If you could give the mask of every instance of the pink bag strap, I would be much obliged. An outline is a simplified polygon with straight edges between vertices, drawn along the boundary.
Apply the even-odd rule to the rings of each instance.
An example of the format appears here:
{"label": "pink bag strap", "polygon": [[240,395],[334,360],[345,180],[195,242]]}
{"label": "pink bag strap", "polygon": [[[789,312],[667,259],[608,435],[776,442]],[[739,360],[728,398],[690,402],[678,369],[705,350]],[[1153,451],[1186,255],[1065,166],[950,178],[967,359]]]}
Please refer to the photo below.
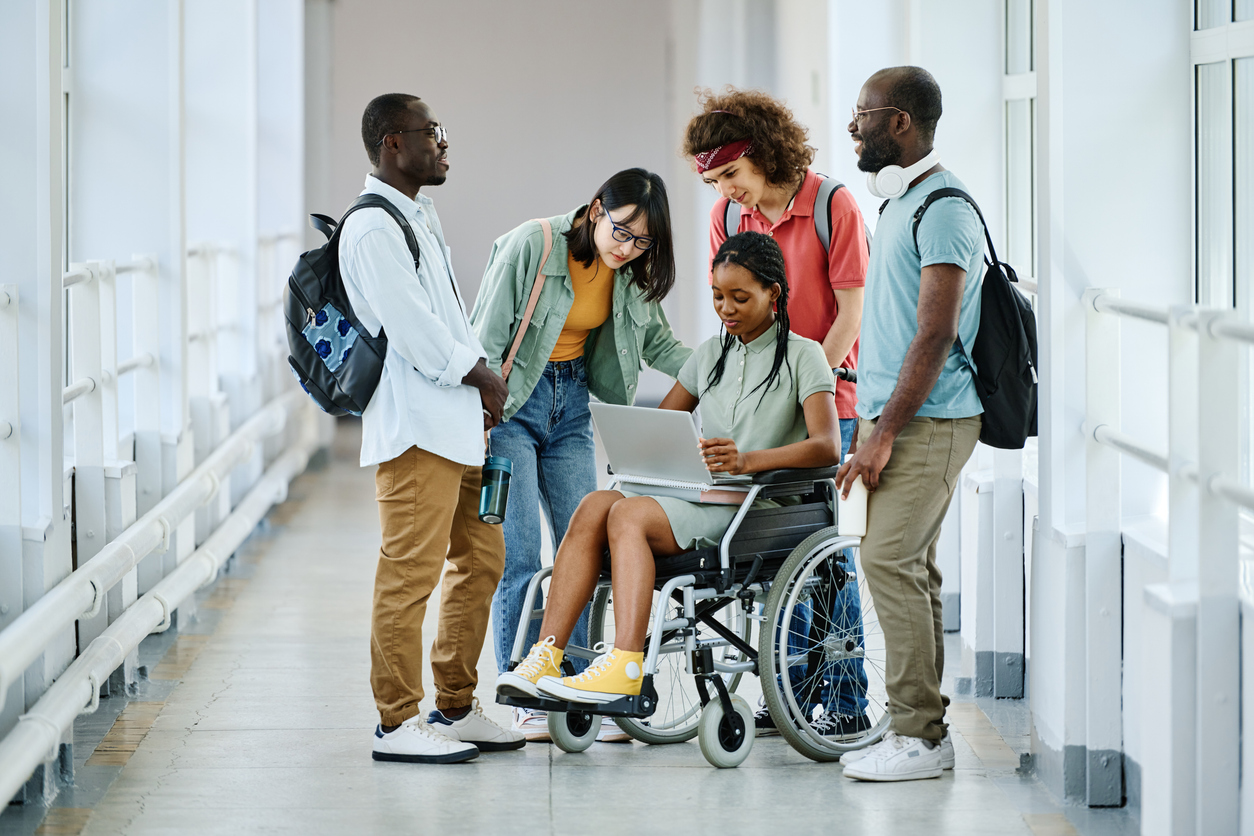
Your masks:
{"label": "pink bag strap", "polygon": [[510,374],[515,358],[535,310],[545,279],[543,268],[550,254],[553,242],[551,225],[547,219],[536,219],[540,225],[544,237],[543,253],[526,309],[507,356],[503,362],[501,372],[503,378],[507,380]]}

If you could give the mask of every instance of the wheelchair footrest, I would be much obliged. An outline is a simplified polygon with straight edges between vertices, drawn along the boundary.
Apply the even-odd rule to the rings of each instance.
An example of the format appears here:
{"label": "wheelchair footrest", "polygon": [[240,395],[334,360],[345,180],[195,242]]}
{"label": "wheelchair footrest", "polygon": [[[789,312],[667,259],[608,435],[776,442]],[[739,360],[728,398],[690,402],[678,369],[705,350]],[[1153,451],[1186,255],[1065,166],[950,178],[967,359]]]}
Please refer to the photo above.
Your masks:
{"label": "wheelchair footrest", "polygon": [[640,694],[635,696],[625,696],[607,703],[593,703],[573,702],[551,698],[496,695],[496,703],[535,710],[567,712],[581,712],[613,717],[626,717],[636,719],[648,718],[656,711],[657,695],[652,683],[652,676],[646,676]]}

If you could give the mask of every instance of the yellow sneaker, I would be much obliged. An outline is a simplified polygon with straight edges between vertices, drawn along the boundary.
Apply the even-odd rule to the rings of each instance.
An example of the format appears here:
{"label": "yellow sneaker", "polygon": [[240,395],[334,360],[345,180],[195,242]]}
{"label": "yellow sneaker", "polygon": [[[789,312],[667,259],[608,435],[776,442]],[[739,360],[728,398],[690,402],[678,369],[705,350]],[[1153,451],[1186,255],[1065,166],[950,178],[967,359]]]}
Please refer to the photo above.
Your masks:
{"label": "yellow sneaker", "polygon": [[560,665],[563,658],[563,650],[555,647],[555,638],[550,636],[533,646],[525,659],[517,665],[513,671],[501,674],[497,678],[496,693],[505,696],[517,696],[537,698],[536,682],[545,676],[561,677]]}
{"label": "yellow sneaker", "polygon": [[611,702],[625,696],[635,696],[640,694],[643,678],[643,652],[627,652],[615,648],[597,658],[583,673],[570,677],[546,676],[537,681],[536,686],[541,695],[554,697],[572,702],[599,703]]}

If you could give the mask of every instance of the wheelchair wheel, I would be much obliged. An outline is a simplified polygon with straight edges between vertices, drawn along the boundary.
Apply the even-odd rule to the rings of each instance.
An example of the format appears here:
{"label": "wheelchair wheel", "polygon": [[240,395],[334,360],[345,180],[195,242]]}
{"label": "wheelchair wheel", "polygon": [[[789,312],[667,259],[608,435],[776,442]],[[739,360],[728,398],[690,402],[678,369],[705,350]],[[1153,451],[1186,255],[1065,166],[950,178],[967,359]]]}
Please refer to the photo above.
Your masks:
{"label": "wheelchair wheel", "polygon": [[755,735],[754,713],[748,702],[738,695],[732,695],[731,700],[734,711],[732,715],[727,715],[720,700],[715,696],[702,710],[698,725],[699,733],[699,745],[702,753],[709,763],[718,768],[734,768],[747,758],[752,748]]}
{"label": "wheelchair wheel", "polygon": [[582,752],[589,748],[596,739],[601,727],[601,719],[599,715],[586,712],[570,711],[566,712],[550,711],[547,715],[547,725],[552,742],[565,752],[572,753]]}
{"label": "wheelchair wheel", "polygon": [[[834,527],[813,534],[795,549],[778,572],[767,597],[759,645],[761,681],[765,702],[779,731],[798,752],[817,761],[836,761],[842,753],[862,748],[882,738],[889,725],[885,679],[885,646],[873,599],[865,583],[857,537],[840,537]],[[843,564],[841,552],[852,551],[851,564]],[[843,567],[852,565],[852,575]]]}
{"label": "wheelchair wheel", "polygon": [[[654,715],[643,719],[620,717],[615,719],[621,729],[636,740],[653,745],[685,742],[697,735],[702,706],[694,675],[688,673],[685,653],[661,653],[653,683],[659,697]],[[613,645],[614,631],[612,593],[608,587],[599,587],[593,599],[589,626],[590,646],[604,641],[607,647]],[[732,600],[715,615],[717,619],[745,641],[749,641],[751,625],[738,601]],[[744,655],[730,646],[715,651],[717,661],[742,661]],[[739,683],[741,673],[723,673],[722,677],[729,691],[734,691]],[[698,641],[717,639],[718,635],[703,624],[697,624]],[[667,619],[679,618],[683,606],[672,600],[667,603]],[[651,621],[660,602],[655,590]]]}

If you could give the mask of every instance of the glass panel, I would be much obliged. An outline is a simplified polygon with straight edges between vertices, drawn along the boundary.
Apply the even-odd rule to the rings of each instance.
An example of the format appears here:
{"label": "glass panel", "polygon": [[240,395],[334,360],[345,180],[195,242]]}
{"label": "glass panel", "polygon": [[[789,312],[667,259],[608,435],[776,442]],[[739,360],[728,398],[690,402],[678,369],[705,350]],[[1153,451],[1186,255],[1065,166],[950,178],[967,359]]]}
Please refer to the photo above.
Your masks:
{"label": "glass panel", "polygon": [[[1234,60],[1234,169],[1235,203],[1234,232],[1235,256],[1234,296],[1241,318],[1254,322],[1254,57]],[[1254,372],[1254,363],[1249,362],[1251,353],[1248,349],[1242,353],[1246,368],[1241,425],[1248,428],[1242,439],[1240,476],[1247,485],[1254,480]]]}
{"label": "glass panel", "polygon": [[1025,73],[1033,70],[1032,15],[1033,0],[1006,0],[1006,62],[1005,73],[1009,75]]}
{"label": "glass panel", "polygon": [[1006,253],[1002,256],[1022,278],[1028,279],[1034,275],[1033,233],[1034,228],[1032,100],[1024,99],[1005,102],[1006,134],[1007,234]]}
{"label": "glass panel", "polygon": [[1226,61],[1196,66],[1196,85],[1197,255],[1197,301],[1202,305],[1226,307],[1232,305],[1232,242],[1233,234],[1232,153],[1232,93],[1230,64]]}
{"label": "glass panel", "polygon": [[1196,0],[1196,19],[1195,28],[1199,30],[1212,28],[1224,25],[1232,21],[1233,0]]}
{"label": "glass panel", "polygon": [[1234,20],[1239,21],[1244,21],[1254,19],[1254,0],[1235,0],[1234,5]]}

